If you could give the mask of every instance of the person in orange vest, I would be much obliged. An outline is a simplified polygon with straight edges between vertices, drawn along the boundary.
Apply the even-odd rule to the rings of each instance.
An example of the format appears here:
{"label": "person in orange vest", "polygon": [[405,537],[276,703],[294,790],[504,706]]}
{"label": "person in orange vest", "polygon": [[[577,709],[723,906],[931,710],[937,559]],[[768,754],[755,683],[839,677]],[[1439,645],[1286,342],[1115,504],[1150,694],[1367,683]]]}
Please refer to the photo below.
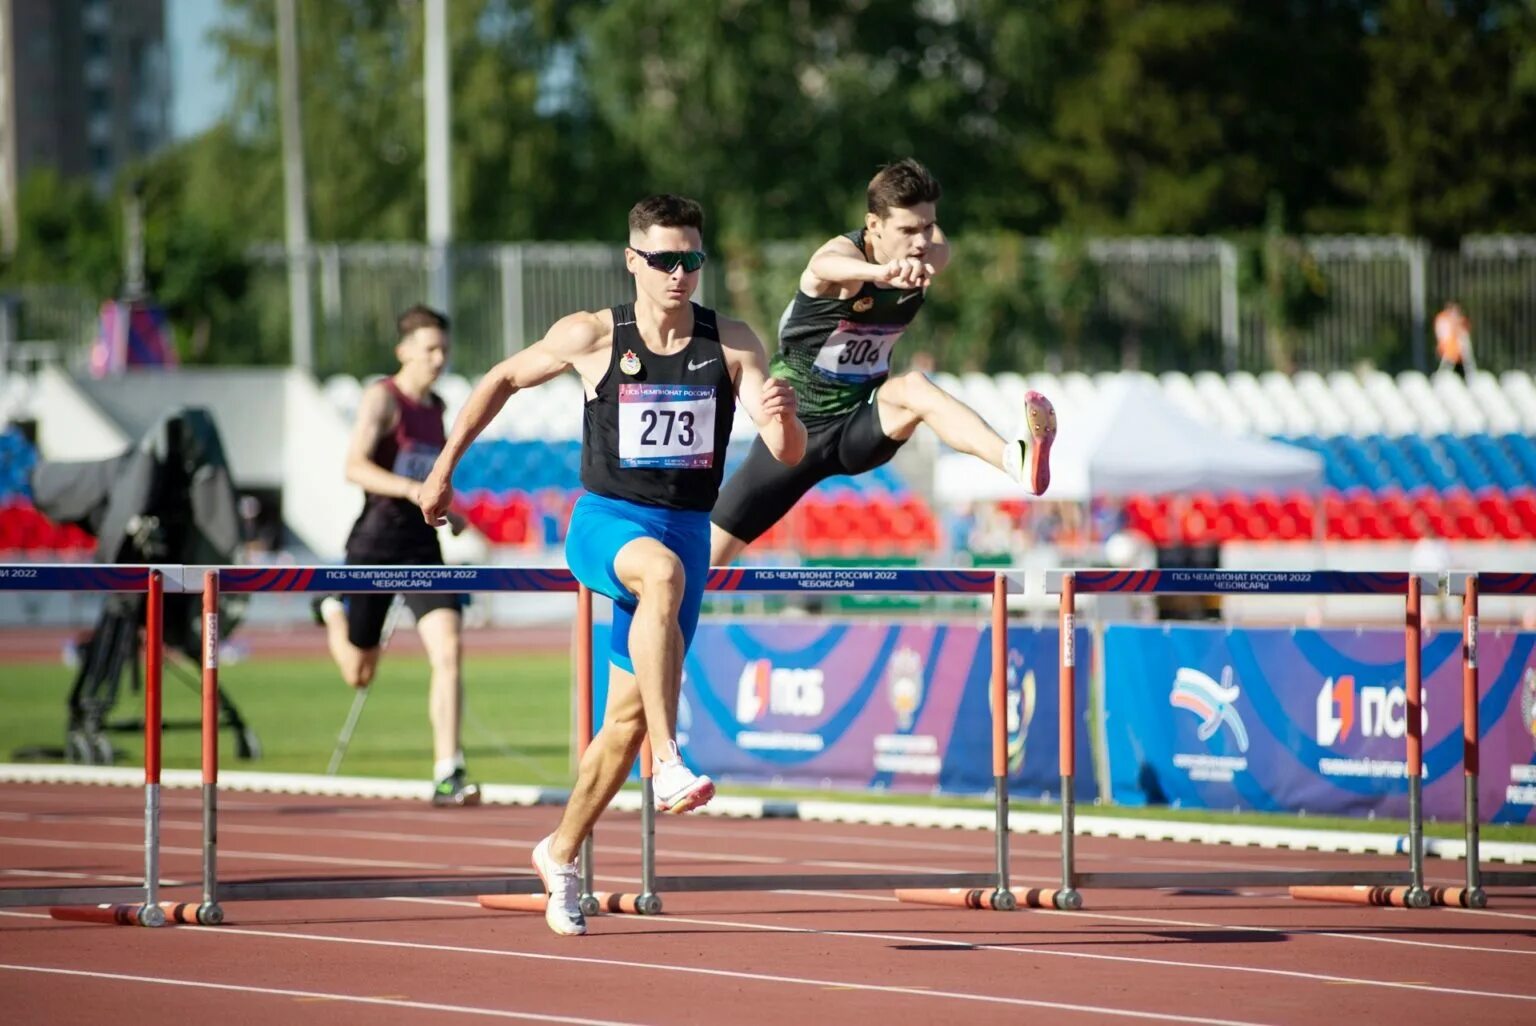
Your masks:
{"label": "person in orange vest", "polygon": [[1439,369],[1452,368],[1465,379],[1476,372],[1475,361],[1473,357],[1470,330],[1470,321],[1458,303],[1453,301],[1447,304],[1434,318],[1434,327],[1438,354],[1440,358]]}

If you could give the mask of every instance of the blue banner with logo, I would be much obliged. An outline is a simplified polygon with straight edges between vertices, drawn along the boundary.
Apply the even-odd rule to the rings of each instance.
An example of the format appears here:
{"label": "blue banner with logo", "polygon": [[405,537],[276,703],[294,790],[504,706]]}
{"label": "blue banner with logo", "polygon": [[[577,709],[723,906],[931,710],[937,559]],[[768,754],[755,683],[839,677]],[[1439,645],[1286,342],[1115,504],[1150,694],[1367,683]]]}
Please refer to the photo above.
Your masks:
{"label": "blue banner with logo", "polygon": [[[1110,626],[1105,632],[1105,730],[1112,800],[1118,803],[1403,817],[1407,814],[1403,630],[1333,631],[1209,627]],[[1536,821],[1536,633],[1484,632],[1480,647],[1480,799],[1484,817],[1497,822]],[[1462,816],[1461,638],[1458,631],[1426,631],[1422,659],[1424,686],[1424,815],[1453,820]]]}
{"label": "blue banner with logo", "polygon": [[[920,792],[981,793],[993,788],[989,702],[991,630],[972,625],[821,620],[790,624],[702,623],[686,658],[677,729],[684,757],[691,767],[719,779],[763,784]],[[1010,628],[1007,670],[1007,706],[1010,791],[1022,797],[1058,796],[1058,631],[1054,626]],[[594,690],[599,721],[607,695],[608,624],[594,627]],[[1087,716],[1079,715],[1077,795],[1087,801],[1098,795],[1088,754]],[[1077,690],[1079,710],[1086,710],[1089,668],[1079,663]],[[1077,652],[1092,652],[1088,631],[1077,631]]]}

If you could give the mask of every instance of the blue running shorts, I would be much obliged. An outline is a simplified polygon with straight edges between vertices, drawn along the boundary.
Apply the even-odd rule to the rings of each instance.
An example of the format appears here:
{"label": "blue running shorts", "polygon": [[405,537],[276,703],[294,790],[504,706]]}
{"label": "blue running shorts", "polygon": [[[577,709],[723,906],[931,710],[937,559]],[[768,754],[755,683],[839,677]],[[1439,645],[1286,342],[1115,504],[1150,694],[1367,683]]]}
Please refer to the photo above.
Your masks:
{"label": "blue running shorts", "polygon": [[710,548],[710,513],[649,506],[584,492],[575,505],[569,525],[565,549],[568,564],[575,577],[588,588],[614,600],[610,662],[631,673],[635,672],[629,650],[629,633],[638,598],[616,576],[613,559],[624,546],[639,537],[658,540],[680,558],[685,574],[685,586],[678,617],[686,649],[691,643],[698,621],[709,566]]}

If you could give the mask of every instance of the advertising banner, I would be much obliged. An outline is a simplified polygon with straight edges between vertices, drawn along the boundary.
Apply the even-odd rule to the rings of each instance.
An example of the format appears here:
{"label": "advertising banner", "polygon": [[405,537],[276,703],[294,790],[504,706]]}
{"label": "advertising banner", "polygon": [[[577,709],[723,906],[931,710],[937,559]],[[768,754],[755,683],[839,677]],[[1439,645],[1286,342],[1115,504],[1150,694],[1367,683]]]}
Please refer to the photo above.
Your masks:
{"label": "advertising banner", "polygon": [[[1105,632],[1105,737],[1112,799],[1126,805],[1165,804],[1189,807],[1404,817],[1407,813],[1403,630],[1228,629],[1220,626],[1110,626]],[[1480,643],[1481,811],[1485,821],[1536,822],[1536,633],[1485,632]],[[1427,818],[1455,820],[1463,816],[1461,634],[1453,630],[1424,633],[1424,811]]]}
{"label": "advertising banner", "polygon": [[[694,769],[722,780],[822,788],[965,793],[989,792],[993,784],[989,706],[991,631],[975,625],[817,620],[811,623],[701,623],[686,660],[678,727],[685,758]],[[1058,795],[1058,630],[1054,627],[1017,627],[1009,630],[1007,707],[1010,792],[1029,798]],[[594,628],[594,691],[599,723],[607,691],[608,624]],[[1088,757],[1087,717],[1081,716],[1078,744],[1082,764],[1077,783],[1079,797],[1091,801],[1097,794]],[[1086,710],[1088,669],[1080,655],[1077,702]],[[1087,629],[1077,631],[1079,653],[1091,652]]]}

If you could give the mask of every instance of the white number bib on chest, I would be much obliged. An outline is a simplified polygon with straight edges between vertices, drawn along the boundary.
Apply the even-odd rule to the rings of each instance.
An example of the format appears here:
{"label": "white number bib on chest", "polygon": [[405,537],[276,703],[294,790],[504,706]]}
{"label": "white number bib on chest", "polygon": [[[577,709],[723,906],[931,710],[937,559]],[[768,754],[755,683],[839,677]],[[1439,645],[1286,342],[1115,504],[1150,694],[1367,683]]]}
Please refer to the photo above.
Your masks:
{"label": "white number bib on chest", "polygon": [[716,402],[714,385],[619,384],[619,462],[621,468],[703,469],[713,466]]}
{"label": "white number bib on chest", "polygon": [[889,371],[891,351],[904,332],[906,325],[863,324],[842,320],[818,352],[813,368],[824,376],[843,381],[859,381],[886,375]]}
{"label": "white number bib on chest", "polygon": [[426,481],[441,450],[437,447],[408,441],[397,454],[392,470],[395,474],[418,481]]}

